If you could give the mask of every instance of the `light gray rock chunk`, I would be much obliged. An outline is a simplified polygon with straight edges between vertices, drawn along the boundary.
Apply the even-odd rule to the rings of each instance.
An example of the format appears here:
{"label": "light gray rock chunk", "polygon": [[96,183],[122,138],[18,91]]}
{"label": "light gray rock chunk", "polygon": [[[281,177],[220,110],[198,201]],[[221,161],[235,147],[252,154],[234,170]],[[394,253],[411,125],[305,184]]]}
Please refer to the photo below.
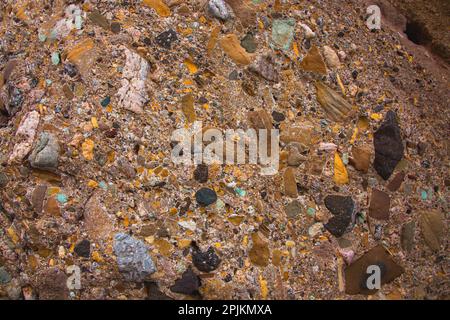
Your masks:
{"label": "light gray rock chunk", "polygon": [[208,9],[211,14],[218,18],[222,20],[228,20],[231,16],[229,11],[224,1],[222,0],[210,0],[208,4]]}
{"label": "light gray rock chunk", "polygon": [[57,168],[58,164],[60,148],[57,138],[52,134],[47,132],[43,132],[40,136],[37,144],[29,158],[30,163],[32,167],[45,170],[53,170]]}
{"label": "light gray rock chunk", "polygon": [[128,281],[142,281],[149,275],[156,272],[156,268],[148,252],[148,248],[143,242],[123,233],[119,233],[115,235],[114,242],[114,251],[117,257],[118,266],[120,271]]}

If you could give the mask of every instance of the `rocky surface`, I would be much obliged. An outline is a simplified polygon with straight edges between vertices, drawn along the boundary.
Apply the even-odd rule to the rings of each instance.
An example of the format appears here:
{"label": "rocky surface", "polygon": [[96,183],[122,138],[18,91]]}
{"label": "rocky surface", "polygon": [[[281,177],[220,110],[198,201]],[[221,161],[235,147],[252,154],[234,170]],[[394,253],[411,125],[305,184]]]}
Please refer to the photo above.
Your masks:
{"label": "rocky surface", "polygon": [[[449,122],[448,1],[376,1],[383,13],[381,30],[368,30],[365,1],[191,0],[83,1],[4,1],[0,5],[0,299],[377,299],[448,299],[448,189]],[[271,175],[261,175],[262,164],[175,164],[170,155],[177,145],[171,134],[179,128],[203,133],[208,129],[279,129],[279,169]],[[366,268],[374,263],[382,268],[382,288],[376,291],[360,286],[367,278]],[[72,270],[80,270],[80,288],[67,287],[67,282],[74,274]],[[198,145],[184,152],[188,156],[199,155]],[[202,129],[194,128],[195,121],[202,121]]]}

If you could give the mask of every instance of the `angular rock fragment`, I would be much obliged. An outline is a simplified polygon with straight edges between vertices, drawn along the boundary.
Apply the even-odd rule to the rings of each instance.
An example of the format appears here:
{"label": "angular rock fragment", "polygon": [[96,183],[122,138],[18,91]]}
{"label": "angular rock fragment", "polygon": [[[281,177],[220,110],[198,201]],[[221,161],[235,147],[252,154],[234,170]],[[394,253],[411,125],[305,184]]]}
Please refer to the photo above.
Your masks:
{"label": "angular rock fragment", "polygon": [[420,213],[419,223],[421,228],[422,234],[428,246],[434,251],[438,251],[441,247],[443,239],[445,232],[445,225],[444,218],[442,213],[436,210],[431,210],[427,211],[424,211]]}
{"label": "angular rock fragment", "polygon": [[392,281],[404,272],[403,268],[396,263],[386,249],[381,244],[366,252],[366,253],[345,269],[345,293],[352,295],[358,294],[371,295],[377,292],[377,289],[369,289],[367,284],[370,280],[369,278],[374,272],[368,272],[368,266],[378,266],[380,270],[380,284],[383,285]]}
{"label": "angular rock fragment", "polygon": [[271,56],[262,56],[255,65],[250,67],[250,71],[251,70],[263,78],[269,81],[275,82],[279,82],[279,75],[273,59]]}
{"label": "angular rock fragment", "polygon": [[52,134],[47,132],[43,132],[40,136],[37,144],[29,157],[30,165],[34,168],[45,170],[56,170],[58,166],[59,155],[60,149],[58,141],[56,137]]}
{"label": "angular rock fragment", "polygon": [[253,34],[249,32],[250,33],[247,33],[241,41],[241,46],[245,48],[245,50],[249,53],[254,53],[256,52],[257,44],[256,42]]}
{"label": "angular rock fragment", "polygon": [[303,210],[303,208],[299,201],[295,200],[293,200],[285,207],[285,211],[288,218],[293,219],[298,217]]}
{"label": "angular rock fragment", "polygon": [[215,252],[214,248],[213,247],[209,247],[207,251],[203,252],[196,246],[193,246],[192,259],[194,266],[199,270],[203,272],[209,272],[213,271],[218,268],[219,265],[221,261],[220,259]]}
{"label": "angular rock fragment", "polygon": [[350,104],[336,92],[321,82],[316,82],[317,95],[317,99],[321,106],[324,110],[326,114],[330,119],[334,121],[341,122],[347,119],[350,114],[352,110],[352,105]]}
{"label": "angular rock fragment", "polygon": [[285,195],[292,198],[296,198],[298,195],[297,185],[295,177],[295,172],[293,168],[289,167],[285,171],[283,175],[284,187]]}
{"label": "angular rock fragment", "polygon": [[404,251],[409,252],[413,249],[414,243],[415,223],[414,221],[411,221],[402,226],[401,233],[401,246]]}
{"label": "angular rock fragment", "polygon": [[166,49],[171,49],[172,45],[172,43],[178,40],[178,38],[177,33],[172,29],[170,29],[161,33],[155,38],[155,42],[160,46]]}
{"label": "angular rock fragment", "polygon": [[192,95],[193,94],[186,94],[181,100],[181,105],[183,113],[185,116],[188,123],[192,123],[195,122],[196,118],[196,114],[194,108],[194,99]]}
{"label": "angular rock fragment", "polygon": [[303,144],[296,142],[291,142],[288,146],[288,157],[287,161],[289,166],[297,167],[307,160],[307,157],[302,154],[308,149]]}
{"label": "angular rock fragment", "polygon": [[15,145],[13,151],[9,159],[10,163],[18,162],[22,161],[25,157],[30,151],[35,137],[37,128],[39,124],[40,116],[37,111],[28,112],[21,122],[15,136],[21,141]]}
{"label": "angular rock fragment", "polygon": [[301,68],[305,71],[312,72],[325,75],[327,74],[327,69],[324,61],[320,53],[319,49],[315,46],[313,46],[308,53],[303,59],[300,65]]}
{"label": "angular rock fragment", "polygon": [[143,4],[155,10],[158,15],[162,17],[167,17],[171,15],[171,11],[170,9],[163,0],[143,0]]}
{"label": "angular rock fragment", "polygon": [[372,193],[369,209],[369,216],[375,219],[380,220],[388,220],[389,218],[390,206],[390,199],[389,195],[384,192],[381,191],[373,188]]}
{"label": "angular rock fragment", "polygon": [[232,10],[235,15],[239,20],[244,27],[245,28],[247,28],[256,24],[256,14],[255,7],[247,0],[244,1],[240,0],[225,0],[225,1],[232,9]]}
{"label": "angular rock fragment", "polygon": [[110,29],[110,25],[108,19],[104,16],[97,10],[93,10],[88,16],[88,19],[92,21],[95,24],[101,27],[106,30],[108,30]]}
{"label": "angular rock fragment", "polygon": [[355,204],[352,197],[348,196],[332,195],[328,195],[324,200],[325,205],[328,210],[333,214],[333,217],[324,225],[325,229],[338,238],[353,228],[355,216]]}
{"label": "angular rock fragment", "polygon": [[371,155],[370,151],[366,148],[362,147],[353,147],[352,150],[352,157],[349,162],[355,169],[364,173],[367,173],[370,165],[370,159]]}
{"label": "angular rock fragment", "polygon": [[251,55],[246,52],[244,48],[240,44],[240,42],[235,34],[229,34],[221,38],[219,42],[220,45],[223,50],[234,62],[238,64],[247,65],[251,63]]}
{"label": "angular rock fragment", "polygon": [[334,50],[330,47],[328,46],[324,46],[323,48],[323,52],[325,60],[327,64],[330,69],[335,69],[339,67],[340,63],[339,57],[338,56]]}
{"label": "angular rock fragment", "polygon": [[173,292],[188,295],[199,295],[199,291],[198,291],[201,285],[201,279],[194,272],[190,266],[183,274],[181,278],[176,280],[174,285],[169,288]]}
{"label": "angular rock fragment", "polygon": [[74,251],[77,255],[81,257],[88,258],[90,257],[90,241],[85,239],[81,241],[75,246]]}
{"label": "angular rock fragment", "polygon": [[268,245],[266,241],[262,239],[258,232],[251,234],[253,245],[249,252],[249,257],[251,262],[256,265],[259,266],[264,267],[268,265],[270,256],[270,251]]}
{"label": "angular rock fragment", "polygon": [[199,164],[194,171],[194,179],[197,181],[201,183],[206,183],[208,180],[208,166],[204,164]]}
{"label": "angular rock fragment", "polygon": [[119,270],[124,276],[127,281],[141,281],[151,274],[156,272],[156,268],[148,252],[148,247],[141,241],[134,238],[127,234],[119,233],[114,236],[114,252],[117,257],[117,262]]}
{"label": "angular rock fragment", "polygon": [[84,209],[84,221],[86,230],[88,234],[91,239],[101,240],[105,239],[109,236],[113,229],[113,223],[102,203],[101,199],[103,198],[102,192],[95,192],[87,202]]}
{"label": "angular rock fragment", "polygon": [[295,19],[274,19],[272,26],[272,45],[274,48],[281,49],[285,51],[290,50],[294,34],[295,24]]}
{"label": "angular rock fragment", "polygon": [[39,277],[38,286],[38,292],[39,300],[67,300],[69,297],[69,291],[67,285],[67,277],[65,273],[57,268],[46,269]]}
{"label": "angular rock fragment", "polygon": [[403,182],[406,175],[404,171],[400,171],[402,172],[398,172],[395,176],[389,183],[387,186],[388,189],[392,192],[399,190]]}
{"label": "angular rock fragment", "polygon": [[377,172],[384,180],[388,180],[397,165],[403,157],[404,152],[404,148],[401,136],[401,131],[396,118],[396,113],[391,110],[387,112],[386,117],[379,129],[375,132],[374,137],[375,156],[374,167]]}
{"label": "angular rock fragment", "polygon": [[143,112],[143,106],[148,99],[146,84],[146,80],[149,67],[148,63],[136,53],[131,51],[127,48],[123,46],[126,56],[126,62],[123,71],[121,82],[122,86],[117,93],[119,104],[124,108],[133,112],[140,114]]}
{"label": "angular rock fragment", "polygon": [[145,281],[144,284],[147,291],[147,300],[174,300],[168,296],[162,292],[161,292],[157,283],[152,281]]}
{"label": "angular rock fragment", "polygon": [[208,11],[214,16],[224,21],[228,20],[231,16],[226,4],[223,0],[209,0],[208,5]]}

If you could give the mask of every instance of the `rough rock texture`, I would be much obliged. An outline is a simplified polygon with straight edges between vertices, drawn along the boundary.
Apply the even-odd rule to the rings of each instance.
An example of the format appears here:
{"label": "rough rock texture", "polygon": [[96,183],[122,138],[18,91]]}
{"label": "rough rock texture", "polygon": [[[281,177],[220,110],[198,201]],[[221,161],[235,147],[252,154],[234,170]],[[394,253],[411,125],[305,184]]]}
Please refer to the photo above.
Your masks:
{"label": "rough rock texture", "polygon": [[114,238],[114,252],[117,257],[117,264],[120,271],[128,281],[141,281],[156,271],[156,268],[148,252],[148,247],[141,241],[135,239],[129,235],[121,233],[117,233]]}
{"label": "rough rock texture", "polygon": [[374,168],[384,180],[388,180],[397,165],[403,157],[404,152],[404,148],[401,136],[401,131],[397,119],[396,113],[392,111],[388,111],[385,119],[379,129],[375,132],[374,137],[375,156],[374,163]]}

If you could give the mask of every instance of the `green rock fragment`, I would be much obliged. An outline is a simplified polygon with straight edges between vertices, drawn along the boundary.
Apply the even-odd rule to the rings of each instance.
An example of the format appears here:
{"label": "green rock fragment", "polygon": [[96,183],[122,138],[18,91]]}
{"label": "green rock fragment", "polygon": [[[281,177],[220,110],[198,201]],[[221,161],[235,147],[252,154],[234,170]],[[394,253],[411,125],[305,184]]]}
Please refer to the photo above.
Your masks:
{"label": "green rock fragment", "polygon": [[241,45],[248,53],[252,53],[256,52],[257,45],[254,38],[253,34],[249,33],[247,33],[241,41]]}
{"label": "green rock fragment", "polygon": [[60,57],[59,52],[53,52],[51,55],[51,61],[53,65],[58,65],[60,61]]}
{"label": "green rock fragment", "polygon": [[272,30],[272,41],[271,46],[275,49],[281,49],[285,51],[289,50],[291,48],[291,44],[293,39],[295,26],[295,19],[277,19],[273,21]]}

